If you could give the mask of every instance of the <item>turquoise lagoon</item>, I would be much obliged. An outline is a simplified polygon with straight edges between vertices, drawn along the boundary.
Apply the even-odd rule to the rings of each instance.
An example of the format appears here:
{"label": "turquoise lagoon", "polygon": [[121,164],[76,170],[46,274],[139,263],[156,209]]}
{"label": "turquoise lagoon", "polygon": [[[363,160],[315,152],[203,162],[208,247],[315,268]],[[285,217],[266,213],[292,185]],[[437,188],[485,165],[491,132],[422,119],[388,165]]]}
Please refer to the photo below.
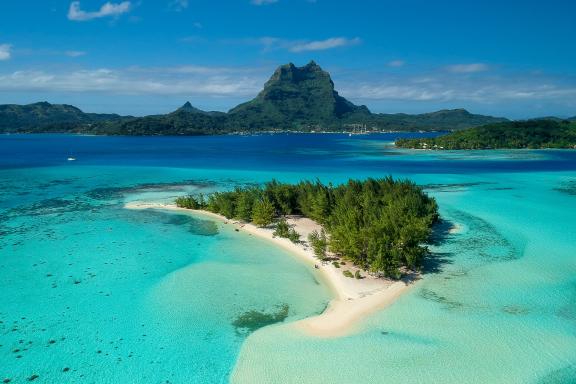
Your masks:
{"label": "turquoise lagoon", "polygon": [[[19,384],[37,375],[36,382],[243,383],[396,383],[576,383],[576,151],[551,151],[415,152],[394,149],[388,144],[400,134],[362,135],[280,135],[174,138],[91,137],[48,135],[0,136],[0,378]],[[272,178],[288,181],[319,178],[327,183],[387,174],[412,178],[437,198],[445,222],[437,229],[425,277],[392,306],[366,319],[355,334],[337,339],[319,339],[301,334],[291,325],[294,320],[323,312],[331,294],[312,269],[265,241],[234,231],[229,225],[189,215],[158,211],[134,211],[121,208],[130,200],[168,201],[181,194],[231,188],[239,184],[264,182]]]}

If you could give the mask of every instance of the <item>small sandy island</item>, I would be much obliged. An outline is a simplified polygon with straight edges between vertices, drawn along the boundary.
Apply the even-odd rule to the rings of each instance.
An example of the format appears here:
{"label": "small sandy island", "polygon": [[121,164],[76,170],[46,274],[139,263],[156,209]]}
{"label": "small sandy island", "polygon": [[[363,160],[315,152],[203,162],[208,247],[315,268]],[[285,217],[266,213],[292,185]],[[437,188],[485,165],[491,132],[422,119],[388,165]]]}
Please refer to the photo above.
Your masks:
{"label": "small sandy island", "polygon": [[338,268],[331,263],[321,263],[315,256],[306,239],[312,231],[322,229],[319,224],[307,218],[293,216],[287,218],[288,223],[301,235],[302,242],[296,244],[287,239],[273,236],[273,228],[259,228],[252,224],[244,223],[228,219],[220,215],[205,211],[180,208],[173,204],[134,201],[125,204],[126,209],[155,209],[176,211],[205,216],[233,225],[238,229],[273,242],[289,251],[311,267],[315,266],[333,292],[334,296],[327,308],[322,314],[295,322],[294,326],[311,335],[319,337],[336,337],[348,335],[356,330],[359,322],[368,315],[373,313],[391,304],[403,293],[407,291],[420,276],[416,274],[406,277],[399,281],[390,280],[369,275],[361,270],[362,279],[349,278],[343,275],[343,270],[348,270],[354,273],[358,269],[349,263]]}

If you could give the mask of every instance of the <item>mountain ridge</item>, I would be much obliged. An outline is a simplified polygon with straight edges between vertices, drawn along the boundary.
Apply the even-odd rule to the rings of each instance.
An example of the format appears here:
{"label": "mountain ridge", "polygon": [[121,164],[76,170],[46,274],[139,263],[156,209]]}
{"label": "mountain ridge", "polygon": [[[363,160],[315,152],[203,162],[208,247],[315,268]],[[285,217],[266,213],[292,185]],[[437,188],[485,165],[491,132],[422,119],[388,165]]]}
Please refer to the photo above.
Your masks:
{"label": "mountain ridge", "polygon": [[10,131],[12,129],[38,127],[45,127],[47,131],[58,130],[58,127],[68,127],[80,124],[89,124],[98,122],[118,120],[124,118],[132,118],[131,116],[125,117],[115,114],[86,113],[74,106],[67,104],[52,104],[46,101],[43,101],[25,105],[11,104],[0,105],[0,132]]}
{"label": "mountain ridge", "polygon": [[357,105],[338,94],[329,73],[324,71],[316,62],[312,61],[300,68],[290,63],[278,67],[255,98],[231,108],[228,112],[204,111],[187,102],[171,113],[140,117],[122,116],[114,114],[95,114],[85,113],[73,106],[53,104],[45,102],[19,106],[13,104],[0,106],[0,132],[51,132],[130,135],[201,135],[271,131],[348,131],[360,126],[373,131],[455,130],[509,120],[504,118],[472,114],[465,109],[443,110],[421,114],[393,114],[373,113],[364,105]]}
{"label": "mountain ridge", "polygon": [[286,64],[277,68],[271,77],[265,84],[262,91],[252,100],[241,104],[230,110],[229,114],[236,115],[250,113],[265,113],[285,120],[289,119],[293,122],[317,123],[319,124],[338,119],[355,112],[370,113],[366,106],[358,106],[339,95],[329,74],[313,61],[302,67],[297,67],[292,63]]}

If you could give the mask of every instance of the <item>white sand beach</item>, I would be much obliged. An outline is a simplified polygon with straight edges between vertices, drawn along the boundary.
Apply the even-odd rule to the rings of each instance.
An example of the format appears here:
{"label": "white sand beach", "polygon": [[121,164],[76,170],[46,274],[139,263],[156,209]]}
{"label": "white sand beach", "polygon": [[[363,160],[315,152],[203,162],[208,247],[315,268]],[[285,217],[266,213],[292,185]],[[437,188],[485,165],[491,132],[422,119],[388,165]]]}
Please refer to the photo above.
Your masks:
{"label": "white sand beach", "polygon": [[308,234],[315,230],[320,230],[321,226],[312,220],[301,217],[288,217],[287,221],[301,236],[301,243],[296,244],[285,238],[280,238],[273,235],[274,228],[261,228],[251,224],[228,219],[223,216],[202,210],[192,210],[178,207],[173,204],[136,201],[124,204],[126,209],[158,209],[185,212],[209,217],[234,226],[238,229],[267,240],[271,241],[289,251],[312,268],[315,266],[333,292],[334,296],[326,310],[320,315],[298,321],[293,325],[308,334],[319,337],[336,337],[348,335],[354,332],[363,318],[370,314],[391,304],[403,293],[410,289],[419,278],[418,273],[398,281],[375,277],[361,271],[362,279],[357,279],[344,276],[342,271],[349,270],[354,274],[357,269],[349,262],[337,269],[332,263],[321,263],[315,256],[307,241]]}

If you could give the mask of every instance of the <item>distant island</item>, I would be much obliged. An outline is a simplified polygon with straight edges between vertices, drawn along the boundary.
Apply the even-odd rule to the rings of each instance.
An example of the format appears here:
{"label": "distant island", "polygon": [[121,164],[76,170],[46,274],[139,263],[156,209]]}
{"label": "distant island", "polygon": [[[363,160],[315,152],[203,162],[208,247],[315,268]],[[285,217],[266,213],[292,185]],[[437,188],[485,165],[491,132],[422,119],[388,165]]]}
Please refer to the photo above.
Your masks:
{"label": "distant island", "polygon": [[226,192],[216,192],[206,197],[202,195],[182,197],[176,200],[176,205],[181,208],[204,210],[218,214],[230,219],[235,219],[261,226],[275,225],[275,235],[297,243],[301,235],[288,225],[285,215],[299,215],[313,220],[322,226],[322,230],[312,232],[307,239],[319,260],[326,260],[328,250],[341,259],[332,262],[348,261],[362,269],[397,279],[407,270],[417,270],[428,251],[424,244],[429,238],[433,225],[438,219],[438,209],[435,200],[423,192],[422,188],[407,180],[395,180],[389,177],[382,179],[368,179],[363,181],[349,180],[346,184],[335,186],[307,181],[292,185],[273,181],[266,183],[264,187],[254,186],[245,187]]}
{"label": "distant island", "polygon": [[558,121],[549,119],[547,120],[534,120],[505,122],[467,129],[434,138],[416,139],[398,139],[395,143],[396,147],[415,149],[451,150],[496,149],[519,149],[526,148],[530,149],[549,148],[576,148],[576,121]]}
{"label": "distant island", "polygon": [[288,131],[307,132],[333,131],[340,132],[419,131],[458,130],[487,124],[507,121],[507,119],[473,114],[463,109],[446,110],[414,115],[400,113],[396,114],[374,114],[365,106],[358,106],[339,95],[329,74],[313,61],[302,67],[297,67],[291,63],[280,66],[266,83],[263,90],[252,100],[234,107],[228,112],[206,112],[194,107],[188,102],[172,113],[139,117],[86,113],[71,105],[57,105],[44,102],[25,105],[0,105],[0,133],[75,133],[109,135],[208,135]]}

